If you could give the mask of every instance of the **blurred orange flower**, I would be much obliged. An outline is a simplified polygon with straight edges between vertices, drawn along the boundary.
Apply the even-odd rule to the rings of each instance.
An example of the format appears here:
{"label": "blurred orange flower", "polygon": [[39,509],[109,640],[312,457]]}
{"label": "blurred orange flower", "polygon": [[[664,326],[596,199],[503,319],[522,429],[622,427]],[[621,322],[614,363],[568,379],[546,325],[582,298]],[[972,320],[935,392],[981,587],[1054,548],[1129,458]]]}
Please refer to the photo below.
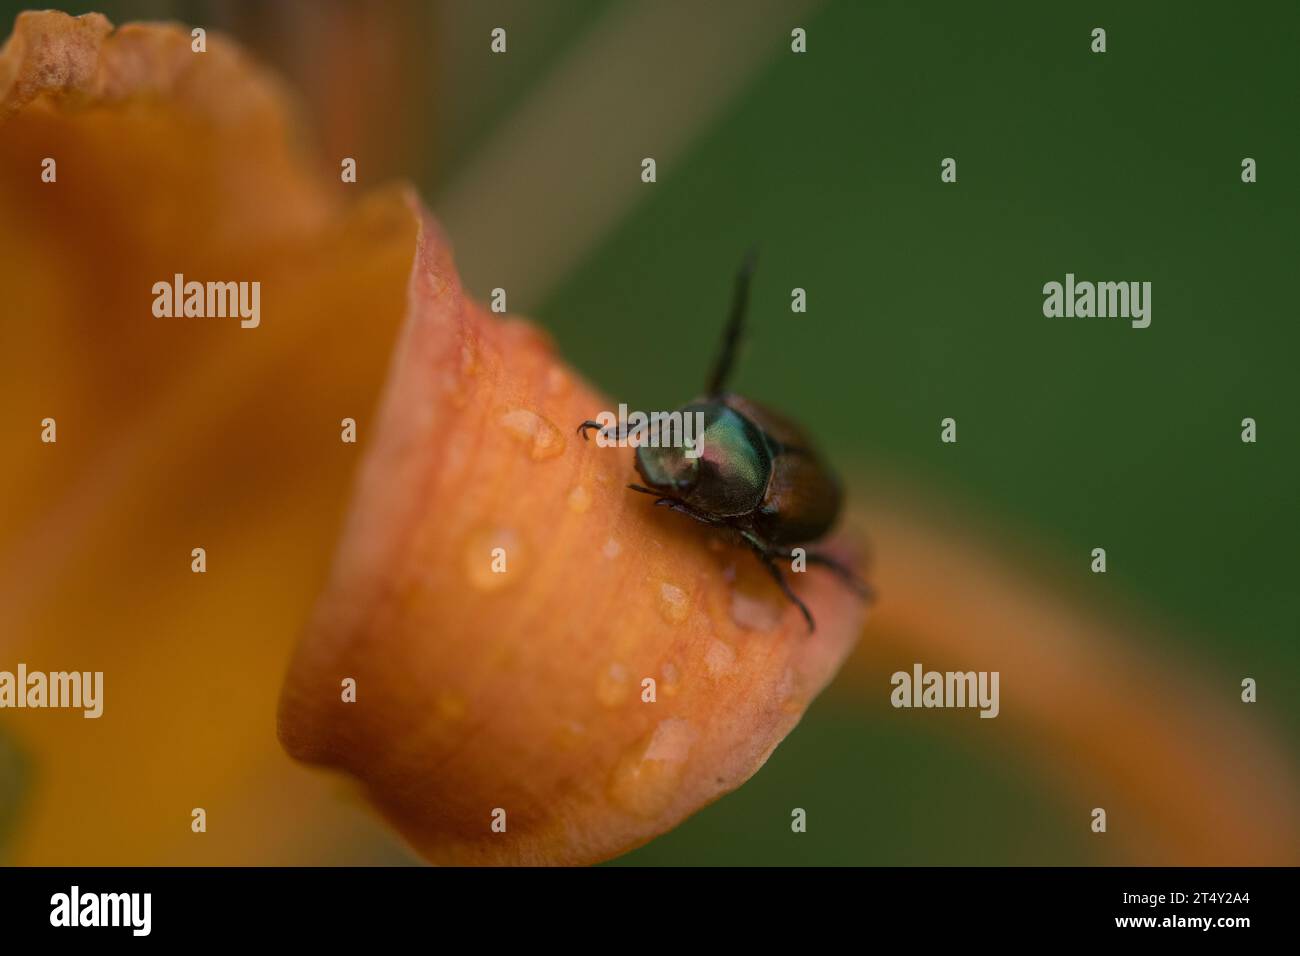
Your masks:
{"label": "blurred orange flower", "polygon": [[[417,223],[400,189],[354,198],[356,188],[314,173],[279,84],[218,35],[197,55],[188,31],[171,25],[128,25],[114,31],[102,16],[71,17],[50,12],[21,14],[0,56],[0,280],[5,296],[1,431],[7,466],[0,475],[0,651],[33,669],[105,671],[105,713],[96,722],[57,712],[4,711],[3,722],[32,759],[32,780],[13,850],[15,863],[117,864],[301,860],[311,840],[305,821],[345,821],[340,830],[356,829],[355,814],[286,762],[273,737],[274,703],[288,650],[323,577],[357,450],[339,440],[341,418],[357,418],[364,437],[404,304]],[[257,329],[241,329],[238,320],[154,317],[152,286],[179,273],[198,280],[260,280],[263,320]],[[192,808],[205,807],[212,832],[205,839],[189,830]],[[191,573],[191,551],[207,551],[207,573]],[[57,443],[41,443],[41,421],[57,422]]]}

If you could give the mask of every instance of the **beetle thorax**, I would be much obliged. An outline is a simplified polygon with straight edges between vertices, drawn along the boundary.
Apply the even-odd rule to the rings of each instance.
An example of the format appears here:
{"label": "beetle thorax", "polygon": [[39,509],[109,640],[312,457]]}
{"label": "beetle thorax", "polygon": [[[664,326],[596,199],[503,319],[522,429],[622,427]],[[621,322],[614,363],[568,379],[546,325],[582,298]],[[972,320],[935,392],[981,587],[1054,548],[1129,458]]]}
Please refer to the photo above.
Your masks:
{"label": "beetle thorax", "polygon": [[694,457],[689,457],[683,447],[637,448],[636,469],[651,488],[678,499],[702,513],[716,517],[733,517],[750,514],[761,505],[771,475],[772,463],[767,441],[755,424],[722,402],[706,400],[688,405],[681,411],[685,414],[703,413],[704,431]]}

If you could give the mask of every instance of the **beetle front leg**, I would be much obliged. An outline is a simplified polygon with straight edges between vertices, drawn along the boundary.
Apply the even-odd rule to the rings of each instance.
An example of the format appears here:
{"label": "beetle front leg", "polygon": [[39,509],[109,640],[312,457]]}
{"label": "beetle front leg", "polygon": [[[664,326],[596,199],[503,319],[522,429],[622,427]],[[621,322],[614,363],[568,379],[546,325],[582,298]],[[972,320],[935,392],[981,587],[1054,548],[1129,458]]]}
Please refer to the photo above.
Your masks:
{"label": "beetle front leg", "polygon": [[795,593],[779,567],[775,563],[765,543],[752,534],[741,531],[742,535],[760,561],[778,584],[788,599],[796,605],[804,617],[810,634],[815,632],[815,624],[813,616],[805,604]]}
{"label": "beetle front leg", "polygon": [[702,523],[712,526],[721,526],[728,525],[728,521],[703,513],[676,499],[667,496],[656,499],[655,506],[668,507],[673,510],[686,515]]}
{"label": "beetle front leg", "polygon": [[[582,437],[584,441],[588,440],[588,432],[593,430],[599,432],[606,438],[611,438],[611,427],[601,425],[598,421],[586,420],[577,427],[576,433]],[[622,442],[628,439],[634,431],[628,422],[621,422],[612,432],[612,440]]]}
{"label": "beetle front leg", "polygon": [[728,520],[718,518],[697,510],[675,498],[661,495],[661,493],[638,484],[628,484],[626,487],[637,492],[649,495],[658,495],[655,506],[668,507],[675,511],[686,515],[700,522],[714,527],[731,525]]}

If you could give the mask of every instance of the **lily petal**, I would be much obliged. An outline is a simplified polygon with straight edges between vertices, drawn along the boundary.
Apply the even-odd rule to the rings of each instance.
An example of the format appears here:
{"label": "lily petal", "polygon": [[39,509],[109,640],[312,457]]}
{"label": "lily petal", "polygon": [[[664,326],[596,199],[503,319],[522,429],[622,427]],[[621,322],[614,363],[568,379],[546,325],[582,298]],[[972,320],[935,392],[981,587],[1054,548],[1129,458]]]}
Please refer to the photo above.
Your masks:
{"label": "lily petal", "polygon": [[[440,229],[425,215],[409,292],[409,316],[390,376],[377,436],[367,455],[330,583],[291,668],[281,708],[281,739],[295,757],[346,769],[363,780],[372,799],[421,853],[439,863],[587,863],[607,859],[649,839],[752,776],[831,677],[857,638],[864,611],[858,599],[832,577],[816,570],[791,576],[821,625],[814,635],[749,553],[624,488],[633,475],[630,450],[599,447],[574,436],[575,425],[612,405],[565,365],[542,334],[525,322],[499,320],[464,296]],[[356,680],[356,703],[343,700],[342,681]]]}
{"label": "lily petal", "polygon": [[[334,796],[286,761],[272,734],[279,677],[320,584],[401,316],[417,226],[400,188],[360,195],[322,175],[298,136],[293,104],[278,83],[219,35],[209,35],[206,54],[192,53],[189,32],[175,25],[128,25],[114,31],[104,18],[47,12],[22,14],[0,56],[0,283],[4,291],[0,434],[6,461],[0,485],[0,649],[7,668],[104,671],[104,717],[4,710],[5,729],[29,757],[31,787],[14,837],[14,863],[81,864],[286,862],[300,861],[306,823],[340,819]],[[153,284],[177,273],[198,280],[258,280],[263,290],[261,326],[243,330],[237,318],[162,318],[152,315]],[[217,840],[189,832],[193,807],[206,807]],[[360,446],[340,442],[340,420],[357,418]],[[208,572],[191,574],[191,549],[207,548]],[[58,443],[41,443],[41,420],[56,419]],[[42,182],[42,159],[57,161],[57,181]]]}

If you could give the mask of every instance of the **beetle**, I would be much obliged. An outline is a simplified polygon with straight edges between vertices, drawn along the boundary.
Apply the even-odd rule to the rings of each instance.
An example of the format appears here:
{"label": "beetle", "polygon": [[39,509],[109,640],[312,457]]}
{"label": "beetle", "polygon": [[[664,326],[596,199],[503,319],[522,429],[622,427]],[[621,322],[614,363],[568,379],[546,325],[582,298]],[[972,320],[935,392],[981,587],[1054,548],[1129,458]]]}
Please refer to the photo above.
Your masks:
{"label": "beetle", "polygon": [[[811,634],[816,628],[811,612],[790,586],[776,560],[794,558],[792,548],[817,541],[832,529],[840,509],[843,494],[838,479],[815,451],[802,428],[785,417],[752,400],[726,390],[744,326],[756,256],[753,249],[745,257],[736,276],[732,302],[721,345],[705,393],[680,409],[683,417],[702,412],[704,428],[698,457],[689,457],[683,447],[657,447],[641,442],[636,448],[635,467],[645,484],[628,484],[628,489],[656,497],[655,505],[669,508],[708,525],[731,529],[747,545],[802,614]],[[806,562],[828,569],[866,600],[872,597],[871,589],[846,566],[829,555],[805,549]],[[587,419],[576,429],[585,441],[591,429],[602,430],[601,423]],[[625,438],[629,432],[626,423],[618,425],[618,438]]]}

